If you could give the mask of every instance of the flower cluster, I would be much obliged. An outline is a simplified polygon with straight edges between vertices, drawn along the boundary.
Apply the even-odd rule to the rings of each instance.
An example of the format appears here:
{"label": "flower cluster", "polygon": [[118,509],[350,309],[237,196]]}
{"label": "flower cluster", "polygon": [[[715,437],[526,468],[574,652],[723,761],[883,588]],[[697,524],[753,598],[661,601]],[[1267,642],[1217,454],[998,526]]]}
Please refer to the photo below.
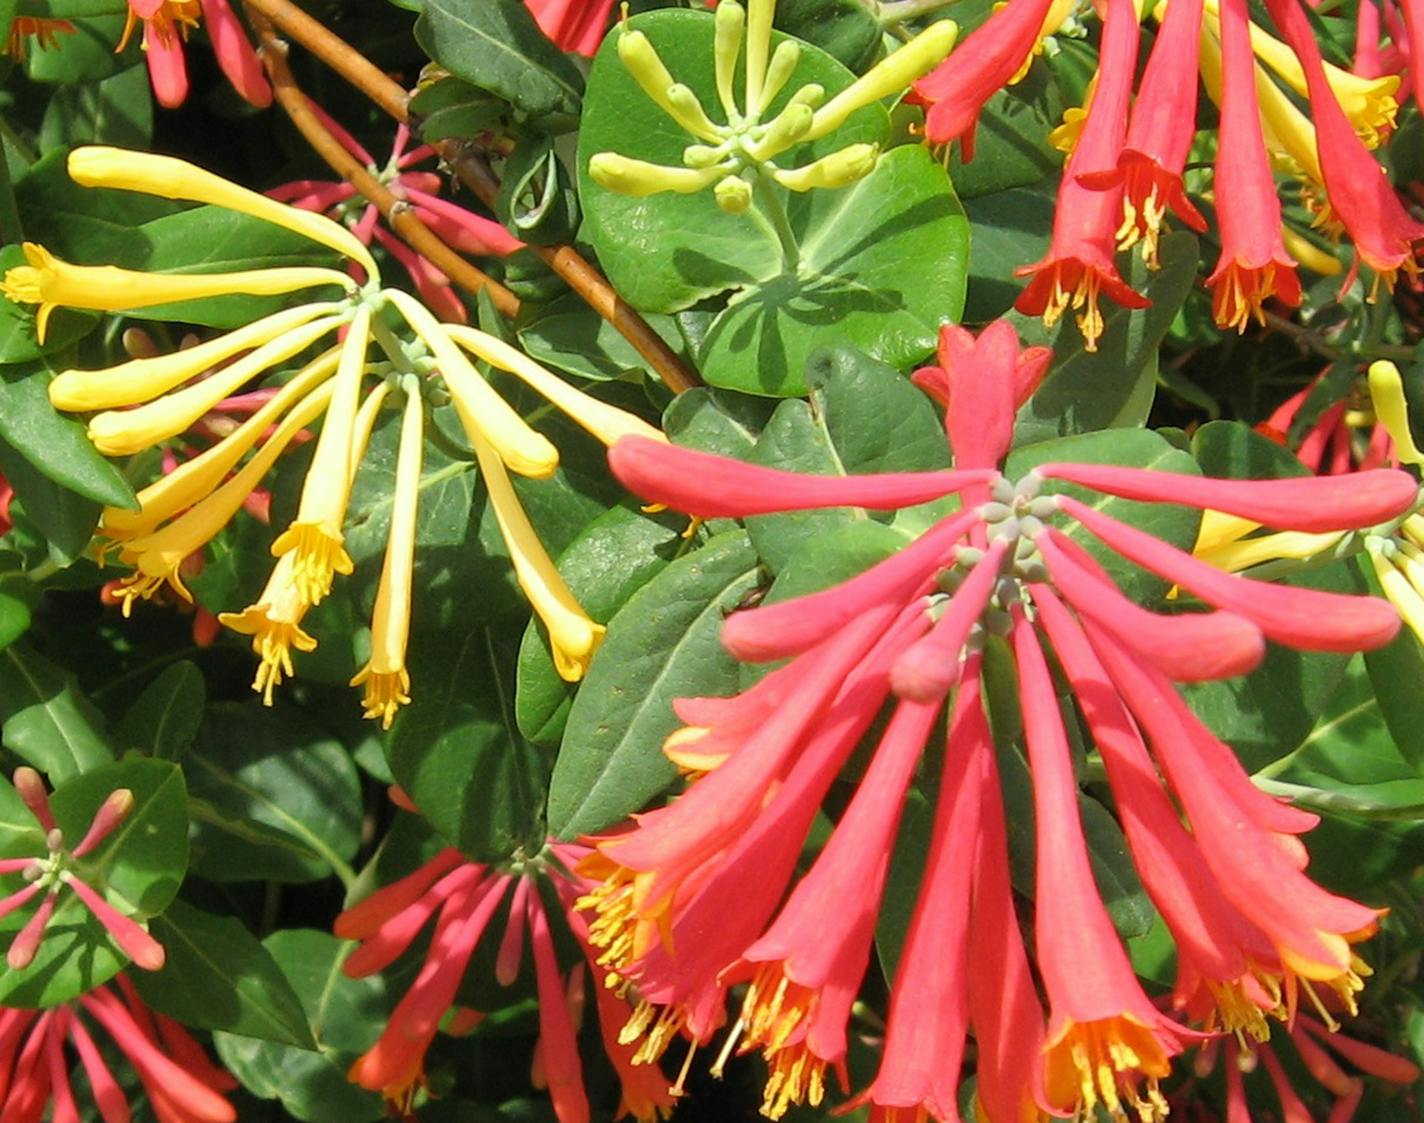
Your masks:
{"label": "flower cluster", "polygon": [[151,971],[161,969],[166,957],[163,947],[131,918],[118,911],[103,895],[88,883],[82,860],[92,854],[129,814],[135,802],[131,790],[117,789],[100,805],[79,844],[67,849],[63,833],[55,823],[43,781],[35,770],[21,766],[13,775],[14,786],[43,836],[44,855],[0,858],[0,875],[20,875],[27,884],[0,900],[0,917],[9,915],[40,896],[40,903],[12,941],[5,958],[10,970],[23,970],[35,960],[63,891],[67,889],[95,916],[122,952],[138,967]]}
{"label": "flower cluster", "polygon": [[[442,181],[435,172],[414,170],[415,165],[436,155],[428,144],[407,149],[411,137],[405,124],[398,126],[392,150],[384,167],[378,167],[372,154],[313,101],[308,106],[347,151],[359,159],[446,244],[467,254],[507,256],[524,245],[501,225],[438,196]],[[422,301],[443,320],[464,323],[469,318],[464,303],[450,289],[450,279],[428,260],[411,249],[381,225],[378,207],[357,197],[356,189],[344,181],[298,180],[278,186],[266,194],[301,209],[321,213],[347,226],[365,246],[374,240],[405,269]],[[366,280],[356,262],[347,264],[358,282]]]}
{"label": "flower cluster", "polygon": [[[958,495],[959,509],[859,576],[820,592],[735,613],[724,623],[723,644],[740,661],[781,664],[736,697],[683,699],[665,753],[696,777],[680,799],[599,840],[580,870],[600,883],[583,901],[601,966],[640,1002],[622,1037],[651,1062],[681,1033],[700,1046],[719,1030],[729,987],[747,984],[716,1066],[733,1052],[760,1051],[770,1068],[762,1112],[777,1119],[795,1103],[822,1101],[827,1067],[844,1074],[849,1016],[866,969],[906,790],[949,709],[937,811],[919,895],[895,972],[880,1073],[855,1101],[871,1105],[874,1122],[957,1118],[959,1073],[969,1034],[977,1040],[977,1110],[993,1123],[1052,1115],[1160,1118],[1167,1106],[1158,1086],[1176,1056],[1207,1032],[1266,1039],[1271,1022],[1331,996],[1349,1008],[1367,970],[1352,948],[1375,929],[1378,911],[1324,891],[1307,877],[1301,836],[1317,818],[1259,792],[1229,749],[1187,707],[1174,684],[1238,676],[1258,664],[1269,640],[1303,650],[1356,651],[1389,642],[1400,623],[1388,602],[1231,577],[1106,512],[1092,495],[1210,509],[1307,533],[1363,527],[1400,515],[1416,500],[1416,483],[1404,472],[1377,469],[1350,477],[1237,481],[1101,464],[1043,463],[1013,480],[998,467],[1010,445],[1015,411],[1047,370],[1045,349],[1020,352],[1012,329],[1001,321],[976,338],[956,326],[942,329],[940,366],[917,372],[916,381],[945,404],[953,470],[826,477],[801,475],[629,437],[609,452],[615,474],[637,494],[696,516],[721,519],[836,505],[891,510]],[[1177,944],[1178,976],[1166,1014],[1139,984],[1093,880],[1069,741],[1045,641],[1104,766],[1136,869]],[[1033,956],[1048,1004],[1046,1024],[1012,898],[995,742],[1020,729],[1033,784],[1036,855]],[[859,742],[875,728],[876,748],[826,846],[802,876],[796,864],[820,804]],[[1156,613],[1126,598],[1085,543],[1092,542],[1198,599],[1207,611]],[[1017,676],[1017,712],[986,702],[986,664]]]}
{"label": "flower cluster", "polygon": [[272,97],[263,69],[229,0],[128,0],[128,18],[116,50],[123,51],[137,28],[142,25],[142,44],[154,93],[158,103],[171,109],[185,102],[189,87],[183,44],[202,19],[207,21],[207,28],[219,66],[238,94],[251,104],[262,108],[270,104]]}
{"label": "flower cluster", "polygon": [[72,1083],[72,1054],[78,1058],[100,1118],[109,1123],[130,1119],[130,1101],[86,1023],[86,1018],[104,1029],[137,1075],[155,1117],[168,1123],[232,1123],[238,1115],[223,1094],[235,1088],[237,1081],[209,1061],[201,1046],[175,1021],[146,1007],[128,980],[120,975],[113,986],[100,986],[70,1003],[43,1010],[0,1008],[0,1117],[18,1123],[50,1118],[57,1122],[93,1117],[80,1112]]}
{"label": "flower cluster", "polygon": [[[1284,229],[1272,168],[1282,169],[1301,183],[1303,201],[1324,233],[1349,236],[1360,262],[1374,272],[1374,287],[1391,287],[1399,271],[1416,276],[1424,225],[1412,218],[1369,153],[1392,129],[1401,77],[1383,72],[1376,6],[1362,2],[1359,10],[1375,14],[1374,38],[1364,26],[1355,73],[1324,62],[1305,13],[1295,0],[1271,0],[1267,7],[1285,42],[1251,22],[1245,0],[1176,0],[1156,10],[1162,21],[1133,99],[1139,40],[1138,10],[1127,0],[1107,2],[1098,67],[1087,109],[1078,111],[1057,202],[1050,249],[1042,261],[1019,271],[1032,278],[1015,306],[1052,323],[1071,306],[1090,350],[1102,332],[1100,295],[1129,308],[1147,303],[1118,275],[1113,250],[1140,244],[1149,263],[1155,265],[1158,239],[1169,213],[1194,230],[1206,230],[1206,221],[1187,196],[1183,175],[1196,135],[1198,75],[1220,110],[1212,191],[1222,255],[1208,280],[1217,324],[1242,329],[1271,296],[1293,306],[1301,300],[1296,259],[1310,265],[1324,257],[1306,239]],[[934,144],[962,141],[966,159],[972,157],[975,126],[988,98],[1023,72],[1039,39],[1057,28],[1066,11],[1048,0],[1009,0],[938,69],[915,84],[915,97],[927,106],[926,136]],[[1391,32],[1401,46],[1418,37],[1424,14],[1413,12]],[[1309,99],[1310,117],[1297,108],[1286,91]]]}
{"label": "flower cluster", "polygon": [[[632,1064],[633,1049],[617,1038],[631,1011],[602,982],[605,974],[588,945],[586,921],[573,907],[584,885],[571,871],[588,852],[583,846],[550,842],[541,854],[500,869],[469,861],[448,847],[411,874],[378,890],[340,915],[335,922],[336,936],[361,942],[341,968],[356,979],[382,971],[405,952],[433,916],[436,924],[422,969],[398,1005],[378,1042],[352,1065],[351,1080],[379,1093],[400,1112],[407,1114],[425,1086],[424,1057],[449,1011],[477,946],[507,901],[507,922],[498,946],[496,980],[506,987],[517,979],[527,931],[539,999],[540,1032],[535,1064],[535,1083],[548,1088],[558,1123],[587,1123],[589,1111],[577,1041],[585,965],[594,980],[597,1014],[607,1056],[620,1078],[623,1094],[618,1113],[648,1123],[668,1117],[674,1098],[658,1068]],[[561,914],[589,960],[565,976],[559,967],[550,918],[540,887],[547,887],[558,902]],[[398,790],[396,800],[414,810]]]}
{"label": "flower cluster", "polygon": [[574,389],[506,343],[471,327],[441,322],[414,296],[381,286],[379,270],[367,247],[344,226],[247,190],[177,159],[89,146],[69,155],[69,172],[77,182],[223,206],[302,234],[359,266],[368,280],[358,286],[344,270],[301,265],[212,274],[155,274],[65,263],[33,243],[24,246],[29,265],[10,269],[0,287],[11,300],[40,305],[36,328],[42,339],[51,313],[59,306],[115,311],[230,293],[273,295],[308,289],[335,290],[336,296],[279,311],[193,347],[100,370],[64,370],[50,384],[50,399],[59,409],[91,412],[87,431],[100,452],[120,457],[163,445],[256,379],[297,366],[271,397],[217,443],[140,491],[137,510],[105,509],[100,532],[132,571],[121,591],[126,607],[166,586],[188,601],[180,567],[228,523],[287,446],[318,419],[322,420],[296,517],[271,544],[276,563],[259,599],[243,611],[221,614],[224,625],[249,636],[261,661],[253,687],[267,700],[293,668],[291,651],[310,652],[317,642],[302,626],[306,613],[328,594],[336,574],[353,572],[342,530],[351,487],[379,413],[388,406],[400,409],[400,442],[388,541],[372,622],[371,658],[352,683],[364,686],[366,714],[388,723],[410,696],[406,657],[426,409],[436,388],[452,401],[471,445],[520,585],[548,629],[557,669],[569,681],[581,677],[604,631],[583,612],[548,557],[514,492],[509,474],[548,477],[558,466],[558,450],[499,396],[472,363],[475,358],[514,375],[606,444],[630,433],[660,441],[657,430],[634,416]]}
{"label": "flower cluster", "polygon": [[[880,154],[874,144],[854,143],[799,168],[781,168],[775,159],[795,146],[830,135],[857,109],[900,91],[946,55],[958,31],[953,22],[940,20],[828,101],[823,87],[808,82],[791,95],[779,113],[767,119],[770,108],[797,68],[802,52],[795,40],[784,39],[771,50],[775,0],[750,0],[746,9],[735,0],[725,0],[716,7],[714,51],[715,81],[724,123],[717,123],[688,86],[674,79],[643,32],[619,28],[618,55],[648,97],[696,141],[683,151],[683,167],[667,167],[613,153],[596,153],[590,160],[589,173],[601,187],[639,197],[667,191],[688,194],[712,187],[718,205],[730,213],[742,213],[773,184],[796,192],[846,186],[871,172]],[[737,103],[734,78],[745,40],[745,80],[742,104]]]}

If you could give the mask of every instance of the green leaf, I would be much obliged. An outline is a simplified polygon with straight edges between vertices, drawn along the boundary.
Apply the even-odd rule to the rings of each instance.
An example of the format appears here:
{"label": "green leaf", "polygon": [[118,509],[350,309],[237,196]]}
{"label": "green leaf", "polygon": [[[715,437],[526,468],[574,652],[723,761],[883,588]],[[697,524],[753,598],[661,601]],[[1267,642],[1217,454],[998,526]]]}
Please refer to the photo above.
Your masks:
{"label": "green leaf", "polygon": [[[1059,436],[1116,426],[1144,425],[1155,388],[1157,350],[1195,282],[1199,247],[1193,235],[1182,232],[1166,235],[1160,242],[1161,269],[1151,272],[1135,254],[1124,274],[1130,284],[1153,300],[1149,308],[1132,312],[1101,300],[1106,328],[1095,352],[1087,352],[1076,324],[1067,315],[1053,343],[1055,354],[1052,372],[1020,412],[1015,430],[1015,444],[1027,444]],[[1047,341],[1039,321],[1011,315],[1026,345]]]}
{"label": "green leaf", "polygon": [[744,531],[732,531],[713,537],[704,547],[674,562],[635,593],[609,623],[607,637],[573,705],[551,781],[548,806],[549,832],[563,839],[605,828],[642,806],[667,787],[676,775],[675,767],[661,755],[661,744],[680,724],[670,705],[675,697],[731,693],[737,686],[737,666],[720,647],[721,620],[758,581],[758,560]]}
{"label": "green leaf", "polygon": [[268,951],[237,919],[205,912],[179,900],[151,925],[151,932],[164,946],[168,957],[160,972],[133,972],[130,977],[144,1001],[151,1007],[185,1024],[315,1050],[316,1046],[302,1003]]}
{"label": "green leaf", "polygon": [[135,36],[121,54],[114,51],[125,25],[125,17],[115,12],[74,19],[75,33],[58,36],[58,44],[50,50],[30,50],[26,62],[26,70],[32,81],[63,85],[100,80],[130,68],[141,59],[139,37]]}
{"label": "green leaf", "polygon": [[201,671],[191,662],[183,660],[171,665],[149,684],[124,714],[116,730],[116,740],[125,747],[135,747],[159,759],[176,760],[190,747],[201,725],[206,698],[206,686]]}
{"label": "green leaf", "polygon": [[347,1080],[346,1073],[354,1059],[376,1042],[391,1008],[381,976],[352,980],[341,973],[340,966],[356,945],[339,941],[326,932],[304,929],[285,929],[270,936],[262,943],[284,974],[309,1017],[318,1052],[218,1031],[213,1040],[222,1063],[256,1098],[278,1100],[291,1116],[306,1123],[375,1123],[386,1115],[380,1094],[367,1092]]}
{"label": "green leaf", "polygon": [[774,403],[766,399],[707,387],[697,387],[676,396],[664,412],[663,427],[670,439],[680,445],[742,459],[747,458],[773,411]]}
{"label": "green leaf", "polygon": [[73,677],[23,643],[13,643],[0,651],[0,737],[5,747],[47,775],[56,784],[110,762],[114,757],[102,730],[102,719],[73,683]]}
{"label": "green leaf", "polygon": [[[488,130],[497,125],[508,113],[508,105],[501,99],[458,78],[446,77],[418,90],[409,105],[409,111],[419,122],[419,136],[428,143],[450,138],[467,138]],[[421,8],[418,0],[410,6],[417,11]]]}
{"label": "green leaf", "polygon": [[271,880],[300,883],[329,876],[334,871],[349,875],[347,864],[359,846],[361,814],[359,778],[347,752],[296,710],[270,710],[255,702],[245,704],[219,703],[209,707],[193,747],[183,756],[192,796],[194,872],[217,881]]}
{"label": "green leaf", "polygon": [[[709,189],[688,195],[625,196],[602,188],[588,175],[588,162],[595,153],[611,152],[668,166],[682,166],[682,151],[694,140],[647,97],[617,54],[617,33],[608,36],[594,61],[578,140],[579,197],[585,210],[585,230],[611,283],[625,299],[644,312],[672,312],[727,290],[771,280],[782,271],[780,246],[766,219],[754,211],[734,216],[720,210]],[[713,62],[713,15],[707,11],[659,10],[635,15],[626,26],[646,34],[675,80],[690,87],[715,122],[722,113],[716,92]],[[888,133],[888,115],[879,105],[859,109],[834,134],[776,157],[780,167],[797,167],[856,142],[883,143]],[[832,57],[804,43],[800,63],[764,116],[769,120],[805,82],[821,84],[829,98],[853,82],[855,76]],[[790,199],[787,207],[792,226],[803,242],[814,228],[813,217],[837,212],[846,191],[815,190]],[[845,233],[853,239],[866,231],[855,225]],[[774,31],[773,47],[788,37]],[[800,368],[784,373],[795,379]]]}
{"label": "green leaf", "polygon": [[[522,350],[541,363],[584,378],[604,380],[621,378],[631,371],[652,371],[646,359],[609,323],[590,309],[577,294],[567,294],[540,309],[516,330]],[[674,319],[650,313],[646,321],[674,350],[686,354]]]}
{"label": "green leaf", "polygon": [[38,139],[42,152],[85,144],[106,144],[135,149],[145,149],[151,142],[153,127],[153,110],[147,67],[140,64],[98,81],[64,86],[57,90],[46,108]]}
{"label": "green leaf", "polygon": [[84,497],[56,482],[38,470],[27,457],[0,438],[0,473],[13,488],[20,508],[48,543],[52,558],[61,565],[68,565],[78,557],[89,543],[99,518],[101,507],[98,502]]}
{"label": "green leaf", "polygon": [[5,583],[0,580],[0,651],[7,647],[26,632],[31,622],[31,616],[28,592],[22,585],[12,582],[10,588],[6,588]]}
{"label": "green leaf", "polygon": [[[36,338],[36,320],[37,306],[16,304],[0,295],[0,362],[6,365],[28,363],[46,354],[61,351],[92,331],[98,318],[92,313],[67,309],[55,309],[48,321],[46,339],[42,345]],[[0,248],[0,275],[14,267],[25,264],[25,256],[21,246],[12,244]]]}
{"label": "green leaf", "polygon": [[521,848],[537,851],[543,838],[542,820],[546,767],[541,755],[516,730],[510,710],[514,676],[511,653],[501,649],[491,628],[478,627],[426,639],[419,660],[412,660],[412,702],[400,713],[387,743],[387,758],[394,776],[432,826],[474,861],[493,861],[507,858]]}
{"label": "green leaf", "polygon": [[[1034,65],[1021,83],[997,92],[989,98],[981,112],[975,134],[973,160],[965,164],[961,146],[956,146],[948,169],[959,195],[966,200],[1036,183],[1058,170],[1064,157],[1046,143],[1046,137],[1061,121],[1066,102],[1047,68]],[[967,33],[962,23],[961,44]]]}
{"label": "green leaf", "polygon": [[0,437],[16,452],[25,457],[40,473],[68,490],[92,501],[131,510],[139,508],[132,488],[116,466],[94,448],[81,421],[56,411],[47,397],[51,373],[42,367],[26,373],[15,372],[0,382]]}
{"label": "green leaf", "polygon": [[1151,930],[1156,913],[1139,878],[1122,831],[1116,820],[1102,804],[1089,796],[1079,795],[1079,807],[1095,883],[1116,929],[1124,939],[1144,936]]}
{"label": "green leaf", "polygon": [[[596,621],[608,621],[638,588],[664,569],[687,544],[680,532],[681,517],[665,514],[654,519],[626,506],[616,506],[592,521],[558,559],[558,569],[583,609]],[[537,744],[558,744],[576,687],[558,676],[542,625],[535,617],[526,628],[520,647],[514,713],[521,733]]]}
{"label": "green leaf", "polygon": [[[186,800],[182,773],[172,763],[136,758],[99,767],[58,785],[49,799],[55,819],[70,846],[82,838],[99,806],[115,789],[128,788],[136,800],[130,813],[95,851],[73,864],[74,872],[120,911],[141,921],[161,913],[174,898],[185,873],[188,858]],[[108,980],[128,963],[100,922],[72,892],[62,891],[36,958],[25,970],[0,972],[0,1001],[9,1006],[48,1007],[67,1000]],[[32,912],[28,907],[0,920],[0,942],[7,945]]]}
{"label": "green leaf", "polygon": [[858,0],[780,0],[775,11],[775,28],[808,42],[829,54],[855,73],[862,73],[874,62],[881,49],[882,33],[879,23],[872,11]]}
{"label": "green leaf", "polygon": [[1016,269],[1041,260],[1049,247],[1056,202],[1056,180],[1048,180],[973,197],[963,196],[963,204],[972,229],[966,298],[963,316],[964,322],[977,323],[991,321],[1009,310],[1024,287],[1025,279],[1016,275]]}
{"label": "green leaf", "polygon": [[1424,654],[1419,641],[1408,627],[1404,627],[1390,644],[1365,653],[1363,658],[1381,716],[1393,738],[1398,749],[1413,766],[1424,769],[1424,745],[1418,735],[1424,727],[1424,692],[1419,689],[1424,680]]}
{"label": "green leaf", "polygon": [[571,61],[541,32],[529,11],[517,0],[426,0],[415,31],[418,43],[436,61],[456,77],[500,96],[534,121],[550,117],[554,126],[578,115],[583,85],[581,75]]}
{"label": "green leaf", "polygon": [[711,384],[777,397],[806,393],[803,371],[810,355],[825,342],[827,326],[834,324],[837,335],[876,358],[900,368],[933,352],[940,323],[957,319],[963,307],[969,249],[969,224],[941,165],[921,146],[900,146],[882,155],[873,173],[840,191],[815,191],[791,201],[790,212],[800,245],[800,264],[792,271],[764,272],[735,295],[709,327],[698,360],[704,379]]}

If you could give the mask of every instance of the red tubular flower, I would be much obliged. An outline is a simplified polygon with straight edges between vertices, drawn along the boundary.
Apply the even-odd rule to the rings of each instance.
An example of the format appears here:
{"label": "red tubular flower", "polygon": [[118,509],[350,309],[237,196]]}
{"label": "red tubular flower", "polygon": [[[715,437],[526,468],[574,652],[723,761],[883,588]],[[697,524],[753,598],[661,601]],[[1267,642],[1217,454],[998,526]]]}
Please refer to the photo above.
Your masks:
{"label": "red tubular flower", "polygon": [[[858,1102],[873,1105],[875,1123],[950,1117],[965,1032],[978,1040],[980,1106],[993,1123],[1032,1123],[1041,1113],[1135,1106],[1142,1119],[1158,1118],[1165,1105],[1155,1087],[1191,1032],[1166,1018],[1142,994],[1092,882],[1058,702],[1033,628],[1047,630],[1102,751],[1140,869],[1181,946],[1178,1010],[1210,1028],[1262,1029],[1266,1014],[1293,1013],[1300,989],[1321,982],[1348,1000],[1363,969],[1348,948],[1374,924],[1376,912],[1322,891],[1306,878],[1299,835],[1317,820],[1258,791],[1231,752],[1193,718],[1171,683],[1238,673],[1260,660],[1266,637],[1310,649],[1354,650],[1387,642],[1399,625],[1387,604],[1218,576],[1182,552],[1043,486],[1055,480],[1126,498],[1208,508],[1294,529],[1364,527],[1396,517],[1413,505],[1417,485],[1403,472],[1361,473],[1357,489],[1328,478],[1241,482],[1102,465],[1045,464],[1013,482],[993,471],[1007,453],[1015,406],[1042,373],[1040,357],[1019,355],[1008,328],[996,325],[975,340],[957,328],[941,337],[942,368],[915,377],[943,401],[958,468],[950,472],[837,478],[800,476],[653,442],[619,441],[609,459],[632,489],[690,512],[736,517],[796,507],[917,502],[957,490],[962,506],[889,558],[833,589],[733,614],[723,635],[741,660],[791,659],[739,696],[678,703],[686,728],[668,740],[666,755],[700,774],[678,800],[603,840],[581,871],[602,883],[582,898],[601,965],[641,999],[620,1040],[641,1043],[634,1060],[654,1060],[680,1031],[703,1045],[718,1026],[727,983],[752,980],[741,1014],[722,1052],[760,1047],[773,1065],[763,1110],[773,1115],[820,1092],[822,1070],[843,1057],[847,1005],[860,982],[899,799],[939,706],[956,690],[936,838],[896,984],[882,1074]],[[1000,798],[978,682],[978,647],[1012,631],[1038,821],[1037,955],[1054,1014],[1046,1036],[1009,889]],[[811,871],[785,894],[816,807],[892,689],[902,699],[854,797]],[[1158,614],[1127,601],[1095,559],[1059,527],[1071,519],[1120,555],[1195,594],[1214,612]]]}
{"label": "red tubular flower", "polygon": [[990,97],[1010,81],[1031,55],[1053,0],[1011,0],[965,38],[948,59],[914,83],[907,100],[927,106],[925,134],[931,144],[944,145],[960,139],[965,163],[973,159],[974,137],[980,112]]}
{"label": "red tubular flower", "polygon": [[200,13],[207,20],[210,38],[220,67],[238,94],[251,104],[260,108],[271,104],[271,93],[261,65],[228,0],[129,0],[128,20],[116,50],[123,51],[139,22],[143,23],[143,46],[155,95],[160,104],[172,108],[182,104],[188,94],[188,82],[182,44],[191,29],[198,26]]}
{"label": "red tubular flower", "polygon": [[1187,0],[1169,5],[1146,66],[1132,113],[1124,145],[1115,170],[1080,175],[1080,183],[1098,190],[1122,189],[1123,221],[1116,234],[1120,250],[1142,243],[1144,259],[1155,268],[1158,261],[1158,243],[1164,218],[1169,210],[1188,226],[1200,232],[1206,230],[1206,221],[1186,197],[1182,176],[1195,133],[1202,0]]}
{"label": "red tubular flower", "polygon": [[1218,326],[1243,331],[1252,316],[1264,323],[1263,303],[1273,295],[1292,306],[1300,302],[1300,287],[1293,260],[1285,250],[1281,230],[1281,210],[1265,146],[1255,87],[1255,65],[1250,42],[1248,14],[1244,0],[1223,0],[1218,9],[1222,55],[1222,90],[1219,146],[1214,175],[1222,253],[1207,283],[1213,293],[1213,315]]}
{"label": "red tubular flower", "polygon": [[562,49],[591,58],[596,53],[607,29],[614,0],[524,0],[543,33]]}
{"label": "red tubular flower", "polygon": [[1096,90],[1078,143],[1067,162],[1057,196],[1052,239],[1047,255],[1038,264],[1018,268],[1015,275],[1033,278],[1015,302],[1015,308],[1028,315],[1041,315],[1050,328],[1071,305],[1088,351],[1094,351],[1105,326],[1098,302],[1100,294],[1127,308],[1145,308],[1150,302],[1122,281],[1113,258],[1122,207],[1122,189],[1093,189],[1083,181],[1116,168],[1123,148],[1139,33],[1136,11],[1131,0],[1108,0]]}
{"label": "red tubular flower", "polygon": [[[1314,33],[1295,0],[1268,0],[1268,9],[1300,61],[1307,81],[1325,186],[1331,209],[1344,225],[1356,249],[1357,258],[1376,273],[1374,289],[1381,284],[1391,290],[1401,268],[1411,277],[1419,276],[1418,246],[1424,242],[1424,225],[1410,218],[1384,171],[1356,135],[1329,84]],[[1417,71],[1419,57],[1417,51],[1413,62]]]}
{"label": "red tubular flower", "polygon": [[9,29],[9,37],[4,52],[19,63],[26,59],[29,40],[33,38],[41,50],[55,49],[59,44],[59,34],[75,34],[76,28],[68,20],[46,17],[14,16]]}
{"label": "red tubular flower", "polygon": [[231,1076],[211,1065],[201,1047],[176,1022],[151,1014],[122,975],[116,981],[123,998],[103,986],[70,1004],[48,1010],[0,1009],[0,1117],[22,1123],[43,1118],[51,1105],[55,1122],[81,1119],[70,1077],[73,1061],[65,1046],[71,1046],[84,1072],[100,1117],[107,1123],[117,1123],[130,1117],[129,1099],[113,1075],[81,1013],[103,1026],[133,1067],[158,1117],[168,1123],[232,1123],[237,1114],[222,1094],[237,1087]]}

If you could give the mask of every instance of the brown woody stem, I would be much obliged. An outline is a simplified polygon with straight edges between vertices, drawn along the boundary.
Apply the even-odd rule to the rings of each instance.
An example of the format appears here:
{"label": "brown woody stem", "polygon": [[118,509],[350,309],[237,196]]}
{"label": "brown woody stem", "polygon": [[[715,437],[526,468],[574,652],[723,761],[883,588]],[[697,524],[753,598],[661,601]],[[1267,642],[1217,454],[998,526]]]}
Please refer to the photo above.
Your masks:
{"label": "brown woody stem", "polygon": [[[679,393],[699,384],[697,376],[639,314],[614,291],[602,274],[570,245],[530,245],[531,249],[594,310],[607,321],[644,357],[670,389]],[[288,0],[246,0],[248,11],[264,17],[285,36],[301,45],[357,88],[398,121],[409,124],[408,92],[340,37]],[[466,141],[444,140],[430,144],[464,184],[487,206],[493,206],[500,184],[484,157]],[[350,181],[376,202],[354,179]]]}
{"label": "brown woody stem", "polygon": [[312,110],[309,101],[297,85],[286,60],[286,44],[277,38],[270,23],[255,13],[251,13],[261,44],[261,56],[272,83],[276,99],[313,149],[342,177],[379,210],[391,228],[416,252],[422,255],[456,284],[472,294],[485,290],[501,314],[512,317],[519,311],[519,300],[512,292],[459,255],[425,225],[403,201],[342,146]]}

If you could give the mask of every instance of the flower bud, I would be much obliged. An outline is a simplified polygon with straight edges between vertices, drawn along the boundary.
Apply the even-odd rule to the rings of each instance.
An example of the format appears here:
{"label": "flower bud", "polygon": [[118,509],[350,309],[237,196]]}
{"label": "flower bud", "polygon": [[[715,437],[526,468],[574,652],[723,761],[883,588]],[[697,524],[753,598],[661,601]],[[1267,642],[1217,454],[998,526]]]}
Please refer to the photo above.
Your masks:
{"label": "flower bud", "polygon": [[668,191],[688,195],[709,186],[725,173],[717,167],[698,169],[668,167],[626,157],[616,153],[596,153],[590,160],[589,175],[602,187],[622,194],[641,197]]}
{"label": "flower bud", "polygon": [[745,180],[735,175],[729,175],[717,183],[714,189],[714,196],[719,207],[725,212],[731,214],[743,214],[748,208],[752,200],[752,190]]}
{"label": "flower bud", "polygon": [[1402,379],[1398,369],[1394,363],[1386,360],[1378,360],[1369,367],[1368,378],[1376,416],[1385,427],[1394,444],[1397,456],[1404,463],[1417,464],[1424,463],[1424,456],[1415,443],[1409,427],[1407,405],[1404,394]]}
{"label": "flower bud", "polygon": [[815,188],[839,188],[850,184],[862,178],[875,168],[879,153],[878,145],[862,143],[851,145],[799,169],[777,171],[773,173],[777,182],[790,190],[801,192]]}
{"label": "flower bud", "polygon": [[730,122],[739,118],[733,87],[733,80],[746,22],[745,9],[735,0],[723,0],[717,6],[715,16],[714,61],[716,82],[719,98]]}
{"label": "flower bud", "polygon": [[903,90],[912,82],[927,73],[949,53],[957,37],[958,26],[951,20],[943,20],[935,23],[890,55],[836,96],[817,112],[806,139],[816,139],[836,129],[854,112],[860,108]]}
{"label": "flower bud", "polygon": [[767,125],[760,139],[746,149],[749,156],[758,161],[770,160],[802,139],[812,124],[813,112],[807,105],[795,103],[789,105]]}

